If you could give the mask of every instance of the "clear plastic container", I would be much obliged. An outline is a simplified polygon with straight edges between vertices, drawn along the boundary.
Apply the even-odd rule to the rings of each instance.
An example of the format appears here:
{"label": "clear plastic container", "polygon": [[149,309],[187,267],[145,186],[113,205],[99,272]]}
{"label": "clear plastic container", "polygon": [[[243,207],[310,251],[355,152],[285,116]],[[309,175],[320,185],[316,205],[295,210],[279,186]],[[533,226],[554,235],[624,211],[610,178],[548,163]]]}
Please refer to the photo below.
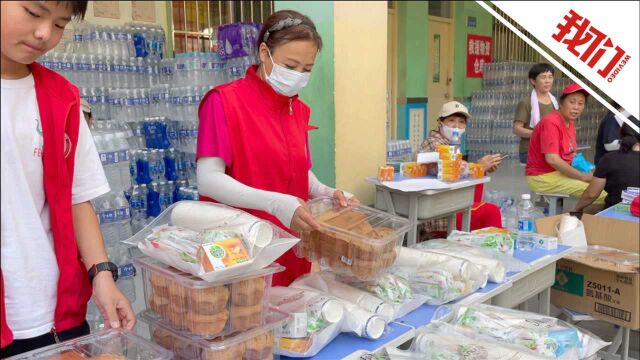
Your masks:
{"label": "clear plastic container", "polygon": [[52,359],[119,360],[131,359],[142,360],[166,360],[173,359],[173,354],[169,351],[140,337],[129,331],[120,329],[110,329],[39,349],[10,358],[13,359]]}
{"label": "clear plastic container", "polygon": [[151,340],[157,344],[173,351],[175,360],[190,360],[194,359],[211,360],[263,360],[278,359],[279,355],[272,355],[277,352],[280,340],[277,334],[277,330],[288,317],[285,313],[273,309],[267,314],[265,325],[238,334],[234,336],[229,336],[214,340],[197,339],[174,332],[156,319],[143,314],[138,317],[142,322],[148,324]]}
{"label": "clear plastic container", "polygon": [[197,277],[180,271],[148,257],[140,257],[133,260],[136,267],[141,269],[144,283],[144,293],[148,317],[156,319],[158,323],[192,338],[208,339],[254,328],[263,325],[268,306],[268,290],[271,286],[272,274],[285,270],[284,267],[275,264],[234,278],[216,282],[207,282]]}
{"label": "clear plastic container", "polygon": [[352,274],[363,280],[373,279],[390,267],[396,259],[398,249],[402,244],[404,236],[411,226],[408,220],[368,207],[360,205],[343,208],[333,199],[328,197],[321,197],[308,202],[308,206],[312,214],[321,225],[321,230],[303,234],[296,248],[297,255],[313,261],[320,260],[322,265],[331,267],[336,270]]}
{"label": "clear plastic container", "polygon": [[633,267],[637,269],[640,268],[640,254],[624,251],[614,248],[596,245],[593,245],[586,248],[577,248],[573,255],[592,259],[596,261],[599,261],[611,264],[621,268]]}

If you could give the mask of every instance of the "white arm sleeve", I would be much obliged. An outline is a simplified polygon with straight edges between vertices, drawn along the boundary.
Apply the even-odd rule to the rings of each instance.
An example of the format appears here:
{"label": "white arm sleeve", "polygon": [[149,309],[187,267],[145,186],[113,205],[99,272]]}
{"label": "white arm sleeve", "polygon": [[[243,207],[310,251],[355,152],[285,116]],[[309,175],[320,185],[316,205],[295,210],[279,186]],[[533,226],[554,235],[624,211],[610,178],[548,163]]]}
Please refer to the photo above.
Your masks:
{"label": "white arm sleeve", "polygon": [[[320,197],[326,196],[327,197],[333,197],[336,189],[330,187],[325,185],[319,181],[313,172],[310,169],[308,173],[309,179],[309,193],[310,199],[314,199]],[[354,195],[346,191],[342,191],[344,195],[347,200],[353,197]]]}
{"label": "white arm sleeve", "polygon": [[309,181],[309,193],[310,199],[314,199],[320,197],[326,196],[329,197],[333,197],[335,189],[327,186],[320,182],[315,175],[310,169],[308,173]]}
{"label": "white arm sleeve", "polygon": [[301,206],[296,197],[290,195],[256,189],[245,185],[234,179],[225,173],[225,163],[223,159],[218,157],[204,157],[197,160],[197,183],[199,192],[220,202],[231,206],[265,211],[272,214],[278,218],[285,226],[290,227],[292,219],[296,209]]}
{"label": "white arm sleeve", "polygon": [[612,143],[604,144],[604,146],[605,150],[610,152],[619,150],[620,147],[619,140],[617,139],[611,142]]}

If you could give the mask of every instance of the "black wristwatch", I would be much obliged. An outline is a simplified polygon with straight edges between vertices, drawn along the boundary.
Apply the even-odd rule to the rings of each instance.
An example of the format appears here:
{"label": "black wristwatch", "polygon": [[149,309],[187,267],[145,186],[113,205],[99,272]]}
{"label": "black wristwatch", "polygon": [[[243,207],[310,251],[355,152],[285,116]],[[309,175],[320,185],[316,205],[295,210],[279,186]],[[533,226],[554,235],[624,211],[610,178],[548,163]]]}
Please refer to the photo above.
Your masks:
{"label": "black wristwatch", "polygon": [[98,273],[102,271],[111,271],[114,282],[118,280],[118,267],[114,263],[110,262],[104,262],[102,263],[95,264],[89,269],[88,274],[90,282],[93,283],[93,280]]}

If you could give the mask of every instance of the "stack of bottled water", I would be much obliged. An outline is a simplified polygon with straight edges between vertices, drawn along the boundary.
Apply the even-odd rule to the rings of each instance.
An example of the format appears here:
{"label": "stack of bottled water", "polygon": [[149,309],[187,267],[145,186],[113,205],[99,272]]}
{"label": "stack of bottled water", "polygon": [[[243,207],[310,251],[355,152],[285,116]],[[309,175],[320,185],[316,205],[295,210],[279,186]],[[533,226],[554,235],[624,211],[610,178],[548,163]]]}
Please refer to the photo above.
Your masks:
{"label": "stack of bottled water", "polygon": [[411,161],[412,153],[411,140],[387,140],[387,163],[402,162]]}
{"label": "stack of bottled water", "polygon": [[106,120],[95,122],[92,131],[93,138],[112,192],[118,193],[128,189],[131,185],[130,166],[130,156],[129,149],[135,144],[135,140],[131,131],[127,126],[119,122]]}
{"label": "stack of bottled water", "polygon": [[164,58],[165,46],[165,37],[164,30],[160,25],[150,24],[138,24],[132,23],[127,25],[132,34],[136,57],[149,57],[156,60],[160,60]]}
{"label": "stack of bottled water", "polygon": [[220,49],[219,53],[222,59],[227,61],[226,67],[229,82],[243,77],[248,67],[259,62],[258,55],[257,40],[260,32],[261,24],[248,22],[243,22],[220,26],[218,29],[217,38],[219,42]]}
{"label": "stack of bottled water", "polygon": [[[466,132],[467,145],[470,160],[475,161],[485,155],[492,153],[508,154],[506,161],[512,165],[518,161],[518,148],[520,140],[512,131],[513,120],[518,102],[524,98],[529,98],[532,88],[528,78],[528,71],[535,64],[518,62],[505,62],[485,64],[481,91],[473,92],[471,111],[472,117]],[[600,120],[606,113],[606,109],[596,101],[587,101],[587,105],[581,117],[576,121],[577,142],[581,145],[595,146],[598,125]],[[558,99],[563,88],[573,81],[556,70],[552,92]]]}
{"label": "stack of bottled water", "polygon": [[91,88],[81,88],[80,90],[81,98],[86,100],[90,104],[92,113],[93,119],[98,120],[106,120],[111,119],[111,110],[110,101],[109,88],[101,87],[93,87]]}
{"label": "stack of bottled water", "polygon": [[96,25],[88,23],[75,24],[73,40],[67,44],[67,54],[79,53],[99,55],[113,56],[149,58],[159,60],[163,58],[165,49],[165,38],[164,31],[160,25],[153,25],[128,24],[124,26],[110,26]]}
{"label": "stack of bottled water", "polygon": [[[165,70],[163,67],[164,74],[174,74],[173,83],[179,86],[186,86],[190,85],[205,86],[222,84],[227,82],[229,77],[226,71],[226,62],[223,60],[218,52],[205,53],[201,52],[193,52],[189,53],[181,53],[176,55],[173,68]],[[166,60],[162,65],[169,64]]]}
{"label": "stack of bottled water", "polygon": [[125,56],[124,57],[136,56],[133,39],[133,34],[130,28],[125,26],[116,26],[118,27],[89,24],[87,23],[77,23],[74,28],[73,41],[67,44],[67,53],[82,53],[100,55]]}
{"label": "stack of bottled water", "polygon": [[47,53],[38,60],[42,65],[63,75],[70,81],[80,87],[87,87],[100,86],[108,88],[130,88],[149,87],[159,83],[160,62],[151,58],[141,58],[117,55],[112,55],[73,53]]}
{"label": "stack of bottled water", "polygon": [[523,90],[519,92],[513,91],[484,90],[473,94],[471,111],[472,117],[467,126],[466,138],[468,153],[470,161],[475,161],[488,154],[498,153],[510,156],[504,161],[509,162],[517,162],[518,156],[519,137],[513,134],[512,126],[516,105],[525,94]]}

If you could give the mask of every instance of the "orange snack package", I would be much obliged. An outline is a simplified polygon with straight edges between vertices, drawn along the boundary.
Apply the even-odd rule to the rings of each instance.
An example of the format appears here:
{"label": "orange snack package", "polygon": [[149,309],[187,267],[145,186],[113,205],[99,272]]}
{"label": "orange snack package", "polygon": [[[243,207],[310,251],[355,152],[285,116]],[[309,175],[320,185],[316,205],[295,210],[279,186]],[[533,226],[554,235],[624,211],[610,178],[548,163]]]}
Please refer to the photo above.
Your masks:
{"label": "orange snack package", "polygon": [[231,239],[221,240],[210,243],[206,243],[201,245],[198,251],[198,259],[206,272],[224,269],[251,260],[247,250],[241,239],[237,238],[233,238]]}
{"label": "orange snack package", "polygon": [[394,166],[384,165],[379,167],[378,174],[378,179],[380,182],[387,181],[394,181]]}

